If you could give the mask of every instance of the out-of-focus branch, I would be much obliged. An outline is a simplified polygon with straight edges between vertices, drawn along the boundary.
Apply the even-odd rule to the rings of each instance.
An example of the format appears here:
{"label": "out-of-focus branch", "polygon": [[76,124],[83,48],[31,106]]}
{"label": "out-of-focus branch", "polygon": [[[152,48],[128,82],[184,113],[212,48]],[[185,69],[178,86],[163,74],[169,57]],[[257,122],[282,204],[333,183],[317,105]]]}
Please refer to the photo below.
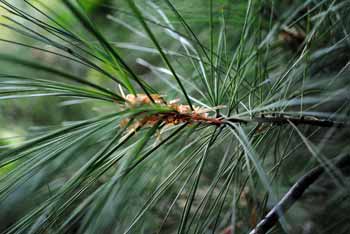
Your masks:
{"label": "out-of-focus branch", "polygon": [[[324,166],[318,166],[302,177],[294,184],[284,196],[271,210],[257,225],[249,234],[264,234],[272,228],[278,221],[281,215],[282,214],[289,210],[290,207],[302,196],[306,189],[310,187],[324,172]],[[346,166],[350,166],[350,155],[346,155],[339,160],[335,163],[335,167],[340,169]]]}

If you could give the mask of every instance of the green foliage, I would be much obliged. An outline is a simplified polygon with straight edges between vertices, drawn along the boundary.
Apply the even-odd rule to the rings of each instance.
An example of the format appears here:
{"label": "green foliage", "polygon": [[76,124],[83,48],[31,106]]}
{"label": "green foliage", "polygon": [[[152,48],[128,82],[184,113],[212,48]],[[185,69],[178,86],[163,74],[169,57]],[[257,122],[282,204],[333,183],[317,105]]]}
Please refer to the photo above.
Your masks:
{"label": "green foliage", "polygon": [[[325,167],[326,174],[307,193],[290,212],[284,213],[272,233],[346,233],[350,231],[347,170],[339,171],[333,164],[333,159],[349,154],[349,55],[350,5],[348,1],[246,0],[136,1],[83,1],[67,0],[47,2],[42,0],[0,0],[0,7],[5,12],[1,19],[0,88],[0,184],[0,231],[6,233],[248,233],[264,216],[300,176],[317,164]],[[135,105],[124,95],[145,96],[144,100]],[[326,227],[316,217],[332,211]],[[173,106],[192,109],[184,114]],[[160,95],[167,104],[155,103]],[[178,104],[168,104],[176,98],[180,99]],[[201,115],[204,108],[209,117]]]}

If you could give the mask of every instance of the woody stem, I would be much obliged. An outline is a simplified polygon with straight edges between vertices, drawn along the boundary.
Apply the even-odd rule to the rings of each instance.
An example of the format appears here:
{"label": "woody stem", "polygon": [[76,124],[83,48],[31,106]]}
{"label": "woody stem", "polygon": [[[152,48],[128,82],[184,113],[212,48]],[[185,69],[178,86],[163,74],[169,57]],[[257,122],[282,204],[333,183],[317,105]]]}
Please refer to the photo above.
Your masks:
{"label": "woody stem", "polygon": [[[307,188],[308,188],[325,172],[324,166],[318,166],[310,171],[298,180],[289,190],[283,197],[270,211],[256,226],[249,234],[265,234],[277,223],[279,219],[295,202],[299,200]],[[336,162],[335,165],[338,169],[342,169],[350,164],[350,155],[346,155]]]}
{"label": "woody stem", "polygon": [[258,123],[262,124],[264,123],[269,124],[280,125],[289,124],[290,122],[296,125],[300,124],[303,125],[307,125],[323,127],[332,127],[341,128],[350,127],[349,123],[344,122],[340,122],[324,119],[318,119],[314,117],[310,117],[308,118],[302,117],[284,116],[283,115],[277,116],[266,116],[262,115],[261,117],[254,117],[249,119],[239,118],[227,118],[222,120],[223,124],[226,122],[227,123],[241,123],[245,124],[252,123]]}

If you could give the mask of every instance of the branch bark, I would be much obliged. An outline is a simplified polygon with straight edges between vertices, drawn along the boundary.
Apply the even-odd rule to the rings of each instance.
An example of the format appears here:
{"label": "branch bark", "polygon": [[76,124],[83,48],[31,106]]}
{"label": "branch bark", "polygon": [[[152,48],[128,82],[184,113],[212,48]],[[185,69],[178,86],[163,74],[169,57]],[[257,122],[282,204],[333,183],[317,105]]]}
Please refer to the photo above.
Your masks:
{"label": "branch bark", "polygon": [[[264,234],[270,230],[277,222],[283,213],[289,210],[289,209],[294,203],[298,201],[308,187],[309,188],[324,172],[324,167],[318,166],[302,177],[297,181],[283,197],[271,210],[257,225],[249,234]],[[350,155],[346,155],[337,162],[336,162],[335,166],[340,169],[346,166],[350,165]]]}
{"label": "branch bark", "polygon": [[312,116],[308,116],[298,117],[288,115],[280,114],[275,114],[263,115],[263,114],[259,117],[254,117],[250,119],[236,118],[229,118],[225,120],[225,121],[233,123],[243,123],[245,124],[253,122],[263,124],[268,124],[281,125],[288,124],[291,122],[296,125],[307,125],[323,127],[330,127],[341,128],[350,127],[349,123],[341,122],[334,121],[326,119],[320,119],[316,117]]}

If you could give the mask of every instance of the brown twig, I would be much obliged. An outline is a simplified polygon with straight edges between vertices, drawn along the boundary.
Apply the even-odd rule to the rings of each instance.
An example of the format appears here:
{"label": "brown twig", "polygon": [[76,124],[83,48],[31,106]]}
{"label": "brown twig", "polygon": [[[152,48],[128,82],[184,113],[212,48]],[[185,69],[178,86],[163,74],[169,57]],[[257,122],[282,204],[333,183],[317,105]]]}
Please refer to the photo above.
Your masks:
{"label": "brown twig", "polygon": [[[264,234],[272,228],[277,222],[283,213],[284,213],[302,196],[306,189],[310,187],[324,172],[324,166],[318,166],[302,177],[294,184],[284,196],[271,210],[257,225],[249,234]],[[342,168],[346,166],[350,165],[350,155],[346,155],[338,161],[335,165],[338,168]]]}
{"label": "brown twig", "polygon": [[[276,125],[283,125],[292,123],[296,125],[300,124],[323,127],[333,127],[340,128],[349,127],[350,125],[347,123],[338,122],[327,119],[320,119],[315,116],[310,116],[306,115],[299,117],[294,116],[282,113],[262,113],[259,117],[255,116],[251,118],[231,117],[223,118],[218,111],[216,117],[210,117],[208,113],[213,110],[217,110],[222,108],[225,106],[219,106],[208,109],[194,106],[194,110],[188,105],[178,104],[179,99],[175,99],[167,103],[161,95],[155,94],[151,95],[155,104],[168,109],[168,112],[158,113],[145,116],[136,123],[138,125],[141,123],[145,125],[152,125],[160,120],[167,124],[192,123],[202,123],[212,125],[221,126],[230,123],[234,123],[245,124],[252,123]],[[122,104],[123,108],[133,108],[142,105],[152,105],[152,100],[145,94],[129,94],[125,96],[121,90],[121,92],[125,100],[125,104]],[[127,120],[123,122],[127,122]]]}
{"label": "brown twig", "polygon": [[291,122],[296,125],[307,125],[323,127],[329,127],[342,128],[349,127],[350,125],[347,123],[343,122],[339,122],[326,119],[320,119],[313,116],[309,116],[297,117],[288,115],[276,114],[266,115],[266,116],[262,114],[260,117],[254,117],[250,119],[236,118],[230,118],[226,119],[227,122],[240,123],[245,123],[245,124],[253,122],[263,124],[281,125],[288,124]]}

